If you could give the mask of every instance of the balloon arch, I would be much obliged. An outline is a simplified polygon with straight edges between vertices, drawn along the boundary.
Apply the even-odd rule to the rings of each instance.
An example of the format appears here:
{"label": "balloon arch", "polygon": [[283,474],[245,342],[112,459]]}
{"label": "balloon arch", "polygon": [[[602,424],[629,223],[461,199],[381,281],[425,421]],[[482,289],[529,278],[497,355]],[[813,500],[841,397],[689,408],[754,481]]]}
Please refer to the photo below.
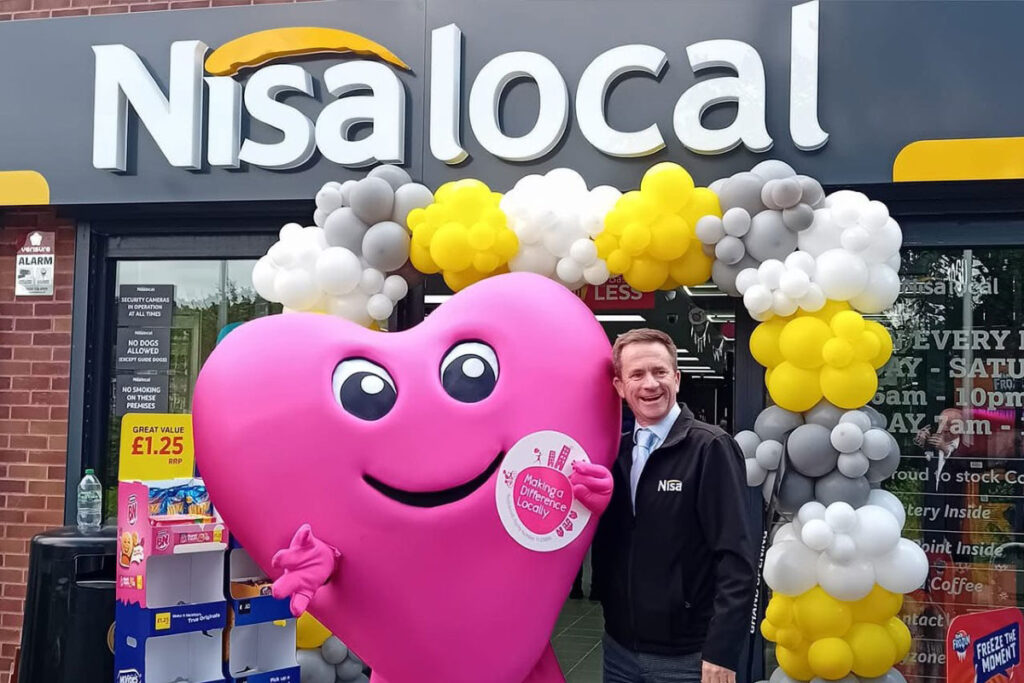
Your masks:
{"label": "balloon arch", "polygon": [[879,487],[899,466],[900,452],[881,415],[868,405],[878,387],[877,372],[892,355],[892,337],[879,323],[863,317],[889,309],[899,294],[901,230],[884,205],[852,190],[826,195],[818,181],[772,160],[698,188],[687,171],[675,163],[659,163],[645,172],[639,189],[623,193],[609,185],[589,188],[581,175],[567,168],[524,177],[504,195],[473,178],[449,182],[432,192],[395,166],[378,166],[362,179],[328,183],[317,193],[313,227],[290,223],[252,272],[257,293],[291,311],[325,312],[369,327],[385,320],[422,275],[439,273],[454,292],[488,277],[514,271],[536,272],[574,290],[621,275],[632,288],[645,292],[713,282],[727,294],[739,298],[758,325],[749,339],[752,355],[765,369],[765,382],[773,403],[758,416],[753,429],[735,435],[745,456],[748,485],[763,489],[765,501],[782,516],[764,560],[764,579],[773,592],[760,631],[775,647],[779,667],[770,678],[773,683],[804,681],[903,681],[894,667],[909,651],[912,636],[898,615],[904,595],[924,584],[929,565],[921,547],[901,536],[906,516],[900,500]]}

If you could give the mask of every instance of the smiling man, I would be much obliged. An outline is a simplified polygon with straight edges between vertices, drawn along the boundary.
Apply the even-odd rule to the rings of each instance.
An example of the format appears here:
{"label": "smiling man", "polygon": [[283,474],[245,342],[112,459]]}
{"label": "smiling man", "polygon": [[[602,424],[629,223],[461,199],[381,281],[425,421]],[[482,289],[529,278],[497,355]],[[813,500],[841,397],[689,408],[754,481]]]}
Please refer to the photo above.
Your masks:
{"label": "smiling man", "polygon": [[601,596],[605,616],[604,683],[666,683],[673,682],[733,683],[750,615],[756,578],[753,543],[746,514],[746,491],[741,452],[733,439],[719,428],[696,420],[689,409],[676,403],[681,377],[676,365],[676,348],[669,335],[654,329],[636,329],[618,337],[613,347],[614,386],[637,418],[633,431],[623,435],[613,472],[615,485],[611,502],[600,524],[594,546],[595,584]]}

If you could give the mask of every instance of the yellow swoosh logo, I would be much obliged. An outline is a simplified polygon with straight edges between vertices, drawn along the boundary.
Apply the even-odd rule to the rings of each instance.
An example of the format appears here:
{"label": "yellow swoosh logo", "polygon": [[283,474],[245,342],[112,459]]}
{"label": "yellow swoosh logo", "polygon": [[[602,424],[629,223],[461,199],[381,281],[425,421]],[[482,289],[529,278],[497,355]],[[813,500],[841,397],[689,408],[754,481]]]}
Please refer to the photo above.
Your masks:
{"label": "yellow swoosh logo", "polygon": [[1005,137],[999,138],[948,139],[921,140],[910,143],[901,150],[894,161],[892,174],[894,182],[1024,179],[1024,137]]}
{"label": "yellow swoosh logo", "polygon": [[50,201],[49,185],[44,176],[38,172],[29,170],[22,170],[18,171],[0,171],[0,206],[35,205],[48,205]]}
{"label": "yellow swoosh logo", "polygon": [[278,28],[247,34],[226,43],[212,52],[206,60],[205,67],[208,73],[218,76],[233,76],[243,68],[260,66],[277,59],[301,55],[350,52],[360,55],[371,55],[404,70],[410,69],[407,64],[385,47],[358,34],[331,28],[305,27]]}

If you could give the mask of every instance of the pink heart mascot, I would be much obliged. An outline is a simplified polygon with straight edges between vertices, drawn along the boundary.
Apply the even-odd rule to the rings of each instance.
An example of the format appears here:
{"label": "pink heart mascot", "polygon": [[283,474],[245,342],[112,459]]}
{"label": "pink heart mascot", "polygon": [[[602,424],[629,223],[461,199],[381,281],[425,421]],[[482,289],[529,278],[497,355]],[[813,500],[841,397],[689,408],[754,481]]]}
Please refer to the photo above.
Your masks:
{"label": "pink heart mascot", "polygon": [[[293,614],[307,610],[369,663],[374,683],[553,683],[565,681],[548,643],[558,614],[611,493],[610,466],[617,450],[621,406],[612,389],[610,345],[595,317],[571,291],[543,277],[518,272],[485,280],[459,293],[415,329],[386,335],[322,314],[286,314],[251,321],[232,332],[214,351],[198,376],[193,409],[198,465],[215,503],[232,532],[274,581],[275,596],[290,597]],[[552,433],[566,442],[554,466],[535,448],[537,465],[516,470],[510,460],[521,438]],[[586,454],[565,464],[565,455],[581,450]]]}

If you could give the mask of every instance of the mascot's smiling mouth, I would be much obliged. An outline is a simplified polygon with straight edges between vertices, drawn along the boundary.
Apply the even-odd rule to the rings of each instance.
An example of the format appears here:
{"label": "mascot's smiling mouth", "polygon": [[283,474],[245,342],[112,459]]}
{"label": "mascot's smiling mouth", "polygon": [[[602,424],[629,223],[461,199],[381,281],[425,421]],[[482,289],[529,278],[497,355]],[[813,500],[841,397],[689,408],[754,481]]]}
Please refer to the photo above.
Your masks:
{"label": "mascot's smiling mouth", "polygon": [[505,456],[505,452],[501,451],[482,473],[470,481],[451,488],[435,491],[416,492],[399,489],[386,484],[367,474],[362,477],[373,488],[389,498],[403,504],[418,507],[435,507],[455,502],[464,498],[482,486],[497,470]]}

